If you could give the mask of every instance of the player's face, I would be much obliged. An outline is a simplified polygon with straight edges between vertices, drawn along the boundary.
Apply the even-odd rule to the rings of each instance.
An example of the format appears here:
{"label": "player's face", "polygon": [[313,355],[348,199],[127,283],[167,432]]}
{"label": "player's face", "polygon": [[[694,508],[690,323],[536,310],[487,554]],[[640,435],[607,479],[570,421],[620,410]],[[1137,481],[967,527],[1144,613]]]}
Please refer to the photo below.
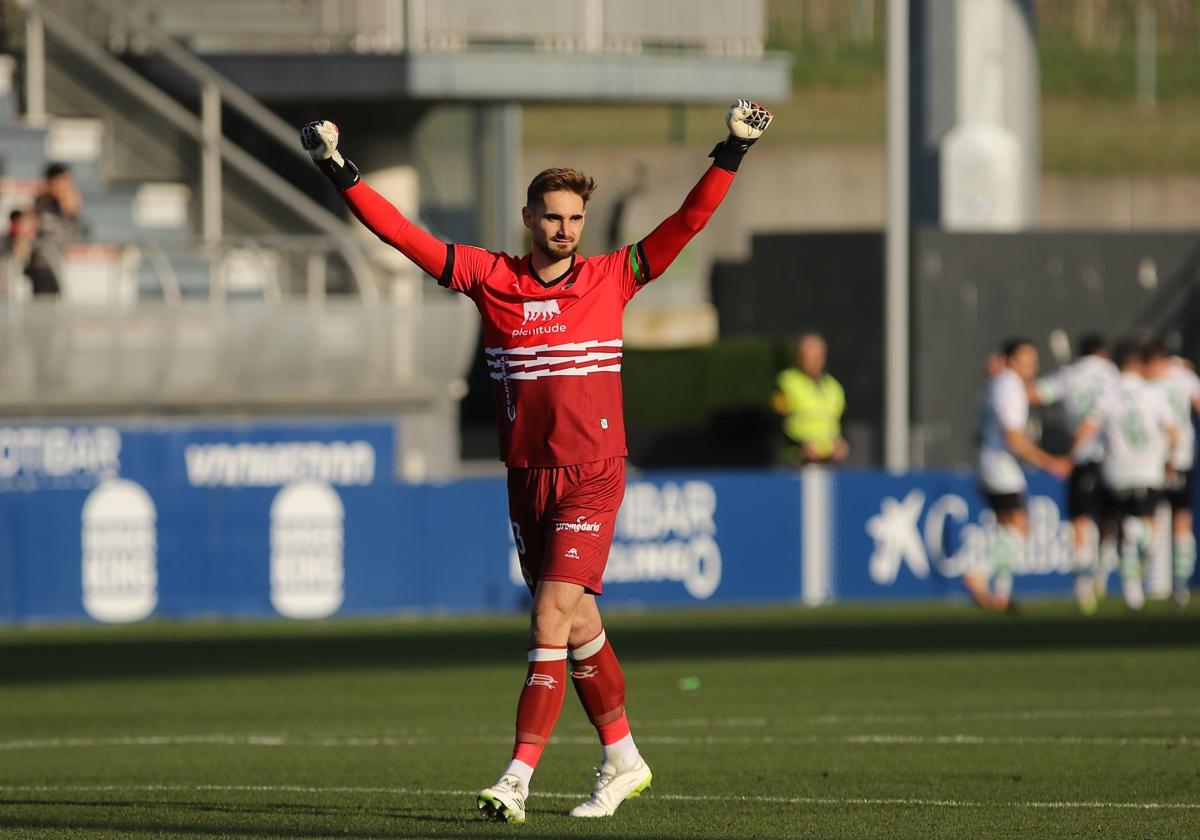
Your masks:
{"label": "player's face", "polygon": [[1008,364],[1023,380],[1030,381],[1036,377],[1038,369],[1038,354],[1036,348],[1031,345],[1022,345],[1010,358]]}
{"label": "player's face", "polygon": [[797,350],[797,363],[801,371],[807,375],[815,378],[821,375],[825,369],[827,358],[826,346],[824,341],[814,336],[807,336],[799,342]]}
{"label": "player's face", "polygon": [[1156,379],[1166,375],[1171,365],[1171,361],[1169,357],[1163,356],[1155,356],[1148,361],[1145,365],[1144,375],[1148,378],[1152,379]]}
{"label": "player's face", "polygon": [[581,196],[571,191],[562,190],[544,193],[541,203],[534,207],[523,208],[523,221],[530,231],[533,245],[554,260],[566,259],[576,252],[585,223],[585,205]]}

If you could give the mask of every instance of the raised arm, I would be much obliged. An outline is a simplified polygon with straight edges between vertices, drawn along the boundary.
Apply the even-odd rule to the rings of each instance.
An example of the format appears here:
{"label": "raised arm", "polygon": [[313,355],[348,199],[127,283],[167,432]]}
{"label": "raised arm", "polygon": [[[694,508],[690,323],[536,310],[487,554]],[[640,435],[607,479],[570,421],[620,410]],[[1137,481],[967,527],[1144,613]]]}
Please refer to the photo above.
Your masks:
{"label": "raised arm", "polygon": [[756,102],[741,99],[732,105],[726,117],[729,136],[715,147],[710,155],[715,161],[691,191],[680,208],[657,227],[636,246],[644,283],[661,276],[691,239],[705,226],[725,196],[744,155],[772,121],[772,114]]}
{"label": "raised arm", "polygon": [[397,249],[428,274],[444,284],[446,269],[449,263],[448,245],[411,222],[397,208],[362,181],[356,167],[338,151],[339,132],[336,125],[329,121],[316,121],[306,124],[301,131],[301,141],[317,165],[338,189],[352,212],[369,230],[386,243]]}

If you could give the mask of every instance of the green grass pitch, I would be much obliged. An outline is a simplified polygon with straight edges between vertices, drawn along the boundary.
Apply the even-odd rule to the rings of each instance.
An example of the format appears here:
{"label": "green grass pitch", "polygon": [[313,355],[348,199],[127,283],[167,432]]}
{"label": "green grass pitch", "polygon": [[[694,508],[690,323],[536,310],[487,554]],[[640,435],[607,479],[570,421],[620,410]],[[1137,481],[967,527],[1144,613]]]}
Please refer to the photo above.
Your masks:
{"label": "green grass pitch", "polygon": [[485,823],[474,812],[474,790],[493,782],[508,758],[525,644],[522,618],[172,625],[0,632],[0,838],[307,838],[311,837],[792,838],[1192,838],[1200,836],[1200,619],[1157,605],[1133,617],[1111,602],[1093,619],[1078,618],[1067,604],[1046,602],[1015,619],[980,615],[963,606],[773,608],[612,614],[607,625],[626,670],[633,732],[656,774],[653,788],[606,821],[572,821],[565,812],[585,796],[598,755],[593,733],[572,695],[536,776],[526,826]]}

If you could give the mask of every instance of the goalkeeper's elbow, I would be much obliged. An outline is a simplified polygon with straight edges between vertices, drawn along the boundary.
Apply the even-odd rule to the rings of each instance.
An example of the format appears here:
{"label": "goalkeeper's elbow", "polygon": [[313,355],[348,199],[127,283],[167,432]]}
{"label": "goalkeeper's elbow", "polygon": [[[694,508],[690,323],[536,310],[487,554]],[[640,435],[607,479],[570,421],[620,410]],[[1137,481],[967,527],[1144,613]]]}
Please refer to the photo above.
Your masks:
{"label": "goalkeeper's elbow", "polygon": [[712,214],[703,210],[697,209],[686,210],[680,214],[684,229],[690,235],[694,235],[700,232],[706,225]]}

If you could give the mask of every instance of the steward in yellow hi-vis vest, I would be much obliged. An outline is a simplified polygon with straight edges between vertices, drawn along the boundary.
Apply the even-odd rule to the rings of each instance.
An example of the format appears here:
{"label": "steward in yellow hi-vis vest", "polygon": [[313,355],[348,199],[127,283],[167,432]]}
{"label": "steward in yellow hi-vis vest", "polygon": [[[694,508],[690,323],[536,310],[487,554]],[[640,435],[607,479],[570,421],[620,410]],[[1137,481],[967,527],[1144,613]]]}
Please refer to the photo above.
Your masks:
{"label": "steward in yellow hi-vis vest", "polygon": [[844,388],[825,370],[827,352],[824,340],[817,334],[806,334],[797,341],[796,366],[779,373],[774,403],[777,412],[783,416],[783,430],[792,447],[788,460],[800,463],[825,463],[842,461],[848,453],[848,447],[841,433],[841,418],[845,408]]}

